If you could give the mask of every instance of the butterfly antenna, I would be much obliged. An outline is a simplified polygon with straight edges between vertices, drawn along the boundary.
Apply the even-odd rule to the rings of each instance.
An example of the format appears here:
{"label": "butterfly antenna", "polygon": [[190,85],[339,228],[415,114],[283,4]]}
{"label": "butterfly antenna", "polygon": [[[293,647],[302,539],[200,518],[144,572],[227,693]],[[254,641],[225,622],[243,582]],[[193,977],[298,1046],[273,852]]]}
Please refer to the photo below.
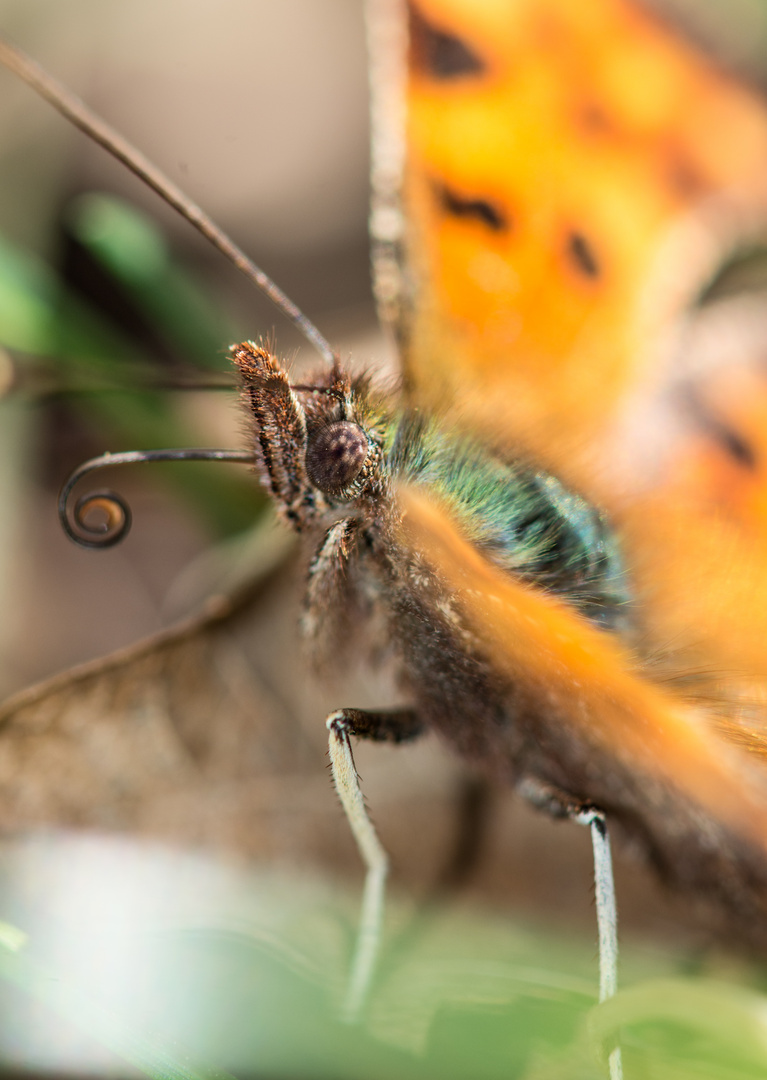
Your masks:
{"label": "butterfly antenna", "polygon": [[31,87],[73,124],[124,165],[179,213],[273,302],[328,363],[335,365],[338,359],[329,343],[315,326],[269,276],[254,263],[219,227],[160,170],[136,148],[96,114],[80,99],[56,80],[21,50],[0,37],[0,62]]}
{"label": "butterfly antenna", "polygon": [[121,495],[109,489],[88,493],[72,504],[73,489],[83,477],[94,471],[124,465],[133,465],[152,462],[209,461],[225,461],[253,465],[254,459],[252,452],[234,450],[194,448],[178,448],[169,450],[132,451],[114,454],[108,453],[85,462],[72,472],[59,493],[58,512],[61,526],[69,538],[82,547],[95,548],[107,548],[121,542],[130,530],[132,519],[130,507]]}

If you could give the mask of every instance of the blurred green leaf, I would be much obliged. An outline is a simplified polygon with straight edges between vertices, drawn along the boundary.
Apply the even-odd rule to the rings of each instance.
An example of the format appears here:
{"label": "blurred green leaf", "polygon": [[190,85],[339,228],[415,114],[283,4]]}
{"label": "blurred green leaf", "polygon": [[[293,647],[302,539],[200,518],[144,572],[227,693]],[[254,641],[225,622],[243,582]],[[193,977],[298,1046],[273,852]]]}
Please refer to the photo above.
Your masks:
{"label": "blurred green leaf", "polygon": [[229,369],[224,350],[231,339],[231,332],[219,309],[185,271],[173,264],[165,241],[150,219],[122,200],[104,194],[90,193],[79,197],[68,206],[67,221],[72,234],[115,279],[128,290],[134,300],[189,363],[204,370]]}
{"label": "blurred green leaf", "polygon": [[[606,1074],[601,1047],[619,1032],[628,1078],[742,1080],[767,1073],[767,999],[736,983],[675,976],[685,957],[633,947],[624,948],[625,988],[610,1002],[597,1007],[594,943],[446,907],[420,913],[415,924],[406,909],[391,904],[384,952],[363,1023],[350,1027],[337,1019],[355,933],[357,900],[317,878],[260,870],[245,873],[207,859],[116,841],[58,837],[14,846],[3,861],[3,908],[14,921],[0,935],[0,980],[27,996],[153,1078],[213,1078],[225,1071],[254,1077],[476,1080],[517,1077],[527,1080],[594,1080]],[[14,1016],[16,1051],[29,1067],[76,1071],[87,1064],[55,1056],[72,1049],[67,1032],[37,1015],[35,1025],[4,990],[0,1054],[8,1054],[8,1015]]]}

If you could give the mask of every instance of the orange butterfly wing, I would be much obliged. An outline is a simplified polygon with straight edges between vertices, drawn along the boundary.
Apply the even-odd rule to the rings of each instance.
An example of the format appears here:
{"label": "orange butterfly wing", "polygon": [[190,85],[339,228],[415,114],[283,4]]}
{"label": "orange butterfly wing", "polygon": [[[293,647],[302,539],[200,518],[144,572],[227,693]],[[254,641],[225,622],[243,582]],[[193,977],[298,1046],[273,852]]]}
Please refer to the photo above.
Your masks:
{"label": "orange butterfly wing", "polygon": [[[480,381],[471,409],[497,416],[485,403],[496,393],[503,393],[504,425],[517,420],[525,438],[546,455],[552,437],[580,448],[608,423],[622,397],[647,367],[648,336],[677,312],[668,308],[683,299],[684,282],[677,282],[677,297],[661,291],[653,311],[646,297],[671,231],[689,211],[720,192],[734,205],[767,209],[767,115],[761,102],[721,75],[662,25],[621,0],[600,0],[583,6],[567,0],[419,0],[411,21],[411,65],[408,92],[408,157],[405,196],[412,227],[407,250],[419,300],[409,330],[408,371],[421,399],[433,400],[447,379],[451,399],[461,398]],[[434,37],[453,35],[476,60],[476,68],[441,75]]]}
{"label": "orange butterfly wing", "polygon": [[411,292],[404,322],[405,358],[414,398],[457,413],[460,422],[539,459],[612,514],[622,533],[651,648],[675,651],[675,666],[722,675],[728,696],[741,696],[730,673],[767,675],[767,471],[767,383],[759,370],[751,343],[732,356],[697,362],[684,332],[696,300],[729,252],[767,224],[767,110],[761,100],[641,5],[618,0],[514,0],[419,0],[410,7],[410,55],[407,85],[407,157],[403,190],[408,226],[405,242]]}

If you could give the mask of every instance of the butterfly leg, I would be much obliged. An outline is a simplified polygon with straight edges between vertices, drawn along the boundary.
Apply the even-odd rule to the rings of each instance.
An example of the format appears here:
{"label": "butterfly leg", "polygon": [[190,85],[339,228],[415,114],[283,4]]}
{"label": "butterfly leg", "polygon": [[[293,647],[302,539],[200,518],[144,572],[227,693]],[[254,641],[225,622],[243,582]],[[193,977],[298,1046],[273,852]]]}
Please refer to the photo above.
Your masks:
{"label": "butterfly leg", "polygon": [[[615,995],[617,988],[618,959],[617,911],[611,850],[605,813],[595,807],[576,802],[563,793],[545,784],[526,779],[519,786],[520,793],[534,805],[555,817],[565,818],[590,828],[594,862],[595,890],[599,953],[599,999],[600,1003]],[[623,1080],[621,1047],[615,1045],[609,1053],[608,1062],[610,1080]]]}
{"label": "butterfly leg", "polygon": [[351,736],[383,741],[400,742],[415,738],[423,732],[424,726],[413,711],[373,712],[351,709],[344,709],[331,713],[326,722],[329,734],[329,751],[334,783],[366,868],[366,876],[359,928],[343,1012],[344,1019],[351,1022],[359,1017],[369,990],[381,941],[388,858],[365,806],[351,747]]}
{"label": "butterfly leg", "polygon": [[[594,808],[583,808],[569,812],[571,820],[590,828],[594,859],[595,891],[599,948],[599,960],[600,974],[599,999],[600,1003],[614,996],[617,990],[618,949],[617,926],[617,909],[610,842],[604,813]],[[608,1063],[610,1080],[623,1080],[621,1047],[616,1045],[609,1052]]]}

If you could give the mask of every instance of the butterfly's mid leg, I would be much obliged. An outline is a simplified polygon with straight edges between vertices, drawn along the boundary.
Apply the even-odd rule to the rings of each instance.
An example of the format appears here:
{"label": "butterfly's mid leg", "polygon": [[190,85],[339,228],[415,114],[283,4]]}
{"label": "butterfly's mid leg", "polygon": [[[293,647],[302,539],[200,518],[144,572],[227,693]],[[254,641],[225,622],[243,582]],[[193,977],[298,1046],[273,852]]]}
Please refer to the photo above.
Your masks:
{"label": "butterfly's mid leg", "polygon": [[613,996],[617,990],[618,941],[617,936],[617,909],[610,842],[604,813],[594,808],[582,808],[569,814],[572,821],[590,827],[594,859],[595,895],[598,929],[600,968],[600,978],[599,997],[600,1003]]}
{"label": "butterfly's mid leg", "polygon": [[[599,999],[601,1003],[614,996],[617,990],[618,958],[617,910],[611,849],[605,814],[591,806],[577,810],[571,810],[568,815],[573,821],[589,827],[591,835],[594,861],[595,893],[599,949],[600,982],[599,989]],[[610,1080],[623,1080],[621,1047],[617,1045],[610,1048],[608,1062]]]}
{"label": "butterfly's mid leg", "polygon": [[[611,850],[606,818],[604,812],[592,806],[576,802],[563,793],[537,781],[525,780],[519,787],[519,792],[534,805],[556,817],[565,817],[578,824],[589,826],[593,849],[599,960],[599,999],[600,1003],[615,995],[617,988],[618,964],[617,910]],[[615,1045],[609,1053],[609,1080],[622,1080],[622,1059],[620,1047]]]}
{"label": "butterfly's mid leg", "polygon": [[349,1021],[357,1019],[362,1011],[374,972],[376,960],[381,941],[386,877],[388,872],[388,858],[365,806],[351,747],[351,736],[383,741],[400,742],[415,738],[423,732],[424,725],[412,710],[376,712],[353,709],[342,709],[331,714],[326,721],[329,734],[329,751],[334,783],[366,868],[366,876],[359,929],[343,1012],[344,1018]]}

